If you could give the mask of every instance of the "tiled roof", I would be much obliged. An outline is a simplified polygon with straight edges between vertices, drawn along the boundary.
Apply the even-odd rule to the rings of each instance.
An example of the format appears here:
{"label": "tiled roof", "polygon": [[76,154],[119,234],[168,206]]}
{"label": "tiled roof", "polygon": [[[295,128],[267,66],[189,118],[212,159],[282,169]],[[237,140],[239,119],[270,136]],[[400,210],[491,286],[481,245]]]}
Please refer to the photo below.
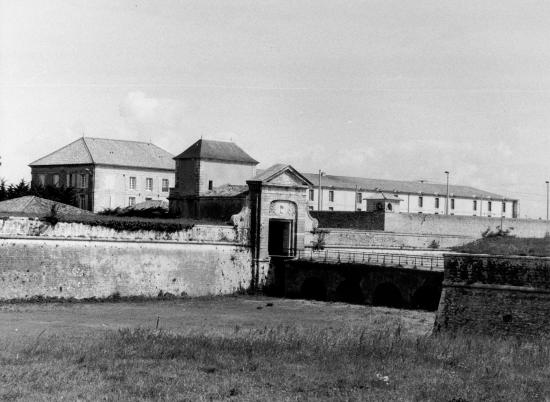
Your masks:
{"label": "tiled roof", "polygon": [[173,159],[207,159],[223,161],[238,162],[250,164],[255,164],[259,163],[233,142],[208,140],[200,139]]}
{"label": "tiled roof", "polygon": [[151,209],[162,209],[168,211],[169,205],[168,201],[162,200],[147,200],[142,202],[141,202],[134,205],[126,208],[128,210],[135,210],[135,211]]}
{"label": "tiled roof", "polygon": [[24,196],[17,198],[11,199],[0,202],[0,214],[8,214],[43,217],[50,214],[52,206],[56,205],[57,214],[61,216],[66,215],[94,215],[91,212],[72,206],[47,199],[34,196]]}
{"label": "tiled roof", "polygon": [[273,165],[266,169],[257,169],[256,172],[257,174],[250,180],[253,181],[264,181],[269,178],[278,173],[290,165],[280,163],[278,164]]}
{"label": "tiled roof", "polygon": [[[322,178],[322,186],[343,189],[348,189],[352,190],[357,187],[358,191],[382,191],[390,193],[405,194],[436,194],[442,196],[446,196],[446,184],[420,182],[377,179],[344,176],[324,175]],[[512,198],[467,186],[455,185],[449,185],[449,194],[454,197],[481,198],[503,199],[512,200]],[[318,184],[318,174],[314,173],[303,173],[303,175],[316,185]]]}
{"label": "tiled roof", "polygon": [[288,170],[298,177],[307,185],[311,185],[310,181],[307,177],[296,170],[290,165],[278,163],[266,169],[257,170],[257,174],[249,181],[262,182],[266,182],[282,173],[283,171]]}
{"label": "tiled roof", "polygon": [[203,194],[203,196],[218,197],[231,197],[244,194],[248,191],[248,185],[236,185],[226,184],[218,187],[215,187],[211,190],[209,190]]}
{"label": "tiled roof", "polygon": [[29,166],[40,166],[85,164],[106,165],[158,169],[175,170],[175,163],[173,160],[173,155],[154,144],[143,142],[86,137],[82,137],[71,143],[31,163]]}
{"label": "tiled roof", "polygon": [[373,196],[367,197],[364,199],[373,200],[386,200],[399,201],[403,201],[403,199],[399,198],[397,194],[391,194],[389,195],[385,193],[381,192],[380,192]]}

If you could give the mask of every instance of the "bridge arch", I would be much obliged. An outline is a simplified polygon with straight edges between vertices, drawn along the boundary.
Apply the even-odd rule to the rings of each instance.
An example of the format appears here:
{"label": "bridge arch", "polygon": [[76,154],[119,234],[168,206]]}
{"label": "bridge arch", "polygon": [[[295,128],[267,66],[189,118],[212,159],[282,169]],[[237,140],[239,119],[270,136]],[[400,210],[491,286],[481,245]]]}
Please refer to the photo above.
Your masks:
{"label": "bridge arch", "polygon": [[420,287],[414,292],[412,300],[412,304],[413,308],[431,311],[437,311],[439,303],[441,294],[441,286],[437,286],[436,284],[425,284]]}
{"label": "bridge arch", "polygon": [[338,286],[336,290],[336,300],[339,301],[352,304],[364,304],[365,300],[360,284],[360,278],[347,278],[341,282]]}
{"label": "bridge arch", "polygon": [[404,305],[402,296],[400,291],[398,287],[392,283],[388,282],[385,282],[378,285],[375,289],[373,299],[373,305],[378,306],[383,306],[396,308],[400,308]]}
{"label": "bridge arch", "polygon": [[323,301],[327,300],[327,289],[323,280],[319,278],[315,277],[310,277],[305,279],[301,286],[300,293],[301,297],[308,299]]}

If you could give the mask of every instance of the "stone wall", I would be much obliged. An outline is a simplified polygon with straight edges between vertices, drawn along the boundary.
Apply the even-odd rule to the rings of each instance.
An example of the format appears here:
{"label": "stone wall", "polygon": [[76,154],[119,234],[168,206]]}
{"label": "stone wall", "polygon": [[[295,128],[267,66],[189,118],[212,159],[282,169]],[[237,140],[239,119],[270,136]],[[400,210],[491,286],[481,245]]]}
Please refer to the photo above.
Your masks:
{"label": "stone wall", "polygon": [[189,229],[171,233],[148,230],[132,231],[121,231],[101,226],[91,226],[80,223],[72,223],[58,222],[54,227],[46,222],[36,219],[21,217],[11,217],[7,219],[0,219],[0,236],[33,236],[57,238],[88,239],[122,240],[135,241],[161,241],[184,242],[214,242],[247,244],[248,240],[246,234],[229,225],[195,225]]}
{"label": "stone wall", "polygon": [[118,231],[103,227],[61,222],[54,226],[36,219],[22,218],[11,218],[0,221],[0,300],[25,299],[34,297],[63,298],[105,298],[113,295],[154,297],[167,293],[177,296],[194,296],[226,294],[250,288],[252,279],[252,264],[251,253],[245,228],[213,225],[197,225],[190,229],[172,233],[149,231]]}
{"label": "stone wall", "polygon": [[384,230],[384,223],[385,217],[383,212],[372,212],[368,213],[362,212],[334,211],[309,211],[312,217],[317,219],[321,228],[338,228],[366,230]]}
{"label": "stone wall", "polygon": [[[427,234],[459,235],[480,238],[482,233],[488,229],[495,232],[501,224],[501,218],[495,218],[449,215],[414,214],[402,213],[397,214],[387,213],[385,216],[384,230],[388,232],[406,233]],[[550,223],[542,220],[524,219],[511,219],[507,218],[502,220],[502,225],[504,229],[511,229],[511,234],[520,237],[544,237],[550,230]]]}
{"label": "stone wall", "polygon": [[248,288],[251,280],[251,261],[249,248],[235,245],[174,243],[160,242],[141,242],[51,239],[38,238],[0,238],[0,300],[25,299],[34,297],[85,298],[105,298],[113,295],[154,297],[168,293],[177,296],[197,296],[227,294]]}
{"label": "stone wall", "polygon": [[312,247],[318,241],[319,235],[324,238],[324,248],[393,248],[397,249],[406,248],[431,249],[433,248],[444,249],[465,244],[477,239],[474,237],[455,235],[433,234],[395,233],[379,231],[370,231],[354,229],[334,229],[330,228],[321,230],[326,233],[306,233],[305,240],[306,247]]}
{"label": "stone wall", "polygon": [[437,331],[449,331],[480,332],[489,334],[534,335],[547,334],[550,328],[550,258],[524,257],[510,257],[461,254],[461,255],[445,255],[445,265],[443,289],[435,325]]}

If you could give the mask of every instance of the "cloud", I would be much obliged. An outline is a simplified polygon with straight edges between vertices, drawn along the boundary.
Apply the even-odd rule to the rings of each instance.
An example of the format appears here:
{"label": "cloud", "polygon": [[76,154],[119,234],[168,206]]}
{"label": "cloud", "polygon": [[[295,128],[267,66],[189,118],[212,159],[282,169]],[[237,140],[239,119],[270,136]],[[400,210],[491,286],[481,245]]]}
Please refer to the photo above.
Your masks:
{"label": "cloud", "polygon": [[180,100],[165,98],[160,98],[148,97],[143,91],[134,91],[128,93],[119,105],[120,116],[124,119],[129,128],[135,132],[142,139],[149,139],[153,133],[156,138],[159,134],[164,135],[173,134],[181,125],[183,120],[185,109],[184,103]]}

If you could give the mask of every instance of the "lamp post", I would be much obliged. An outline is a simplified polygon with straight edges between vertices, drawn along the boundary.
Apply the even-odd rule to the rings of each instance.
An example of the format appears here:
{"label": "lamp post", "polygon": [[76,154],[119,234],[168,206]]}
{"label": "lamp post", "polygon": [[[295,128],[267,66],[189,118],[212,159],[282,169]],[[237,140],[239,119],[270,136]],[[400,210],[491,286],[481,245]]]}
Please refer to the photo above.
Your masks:
{"label": "lamp post", "polygon": [[326,174],[320,169],[319,168],[318,178],[319,182],[318,187],[318,210],[321,211],[322,207],[322,185],[321,178]]}
{"label": "lamp post", "polygon": [[445,211],[445,215],[448,215],[449,211],[449,171],[445,171],[444,173],[446,174],[446,196]]}
{"label": "lamp post", "polygon": [[550,183],[548,180],[544,183],[546,183],[546,188],[547,192],[546,197],[546,219],[548,222],[549,218],[549,200],[550,190],[549,183]]}

